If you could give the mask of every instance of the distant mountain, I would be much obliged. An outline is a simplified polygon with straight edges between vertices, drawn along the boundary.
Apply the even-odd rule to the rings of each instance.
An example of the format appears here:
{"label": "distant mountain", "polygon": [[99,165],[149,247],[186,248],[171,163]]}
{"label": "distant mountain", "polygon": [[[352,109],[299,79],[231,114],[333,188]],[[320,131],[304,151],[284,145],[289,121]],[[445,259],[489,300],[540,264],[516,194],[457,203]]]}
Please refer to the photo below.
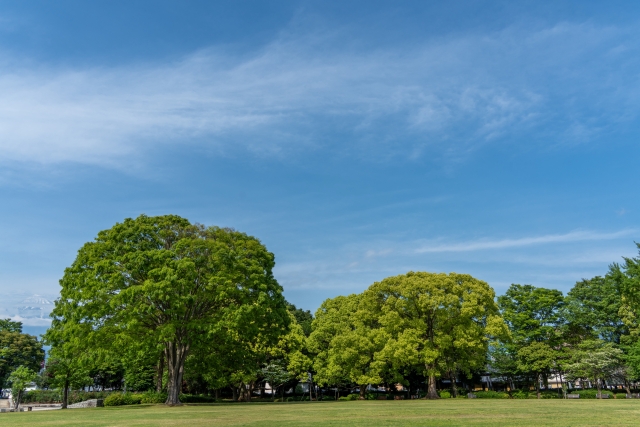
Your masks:
{"label": "distant mountain", "polygon": [[22,322],[24,326],[33,327],[48,327],[51,321],[49,315],[54,307],[54,301],[56,297],[53,295],[47,295],[35,294],[24,292],[18,292],[16,293],[8,293],[0,294],[0,318],[11,318],[12,320]]}

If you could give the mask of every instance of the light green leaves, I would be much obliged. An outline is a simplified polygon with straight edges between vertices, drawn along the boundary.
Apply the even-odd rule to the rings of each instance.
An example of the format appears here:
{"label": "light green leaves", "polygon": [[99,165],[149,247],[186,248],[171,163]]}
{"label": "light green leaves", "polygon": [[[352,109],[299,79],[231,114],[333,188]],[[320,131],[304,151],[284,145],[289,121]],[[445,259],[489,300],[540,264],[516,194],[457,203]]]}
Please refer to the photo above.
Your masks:
{"label": "light green leaves", "polygon": [[23,393],[27,386],[31,384],[35,380],[37,375],[36,372],[24,366],[20,366],[13,371],[9,376],[7,380],[11,387],[11,391],[14,402],[14,408],[18,409]]}
{"label": "light green leaves", "polygon": [[[113,342],[125,343],[133,341],[146,344],[149,353],[159,355],[159,348],[164,350],[169,372],[169,392],[171,403],[177,403],[184,363],[189,354],[198,351],[215,353],[231,343],[247,347],[253,342],[265,346],[273,345],[287,332],[290,320],[280,286],[273,276],[274,257],[257,239],[234,230],[190,224],[186,219],[173,215],[150,217],[143,215],[135,219],[129,219],[99,233],[96,239],[81,248],[75,261],[66,271],[61,283],[62,291],[53,313],[55,329],[75,331],[81,324],[89,328],[84,334],[88,341],[103,349],[113,348]],[[60,331],[60,336],[68,336],[59,343],[66,345],[72,337]]]}
{"label": "light green leaves", "polygon": [[316,377],[321,383],[335,384],[352,383],[359,384],[379,384],[383,382],[403,382],[405,374],[415,372],[435,378],[452,369],[466,373],[484,366],[489,342],[495,339],[508,337],[508,331],[498,312],[493,291],[489,285],[468,275],[411,272],[405,275],[390,277],[374,284],[362,294],[336,298],[325,301],[317,312],[313,325],[313,331],[308,340],[310,350],[315,354],[314,368],[318,371]]}

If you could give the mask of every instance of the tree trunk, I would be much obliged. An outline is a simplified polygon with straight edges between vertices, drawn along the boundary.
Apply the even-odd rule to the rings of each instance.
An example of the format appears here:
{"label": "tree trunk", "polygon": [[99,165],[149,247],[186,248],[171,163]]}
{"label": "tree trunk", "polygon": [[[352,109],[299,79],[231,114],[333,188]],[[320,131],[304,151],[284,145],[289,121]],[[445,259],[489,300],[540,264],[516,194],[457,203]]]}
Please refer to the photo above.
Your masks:
{"label": "tree trunk", "polygon": [[63,388],[63,398],[62,405],[61,409],[67,409],[68,403],[69,382],[69,381],[70,380],[66,379],[65,380]]}
{"label": "tree trunk", "polygon": [[631,396],[631,391],[629,386],[629,382],[626,378],[624,381],[624,387],[626,391],[627,395]]}
{"label": "tree trunk", "polygon": [[164,352],[161,352],[157,368],[156,375],[156,392],[161,394],[163,387],[164,364]]}
{"label": "tree trunk", "polygon": [[457,389],[456,378],[456,374],[455,370],[449,372],[449,375],[451,383],[452,397],[455,398],[457,397]]}
{"label": "tree trunk", "polygon": [[238,388],[238,401],[241,401],[245,399],[245,392],[246,388],[244,387],[244,383],[240,383],[239,387]]}
{"label": "tree trunk", "polygon": [[541,398],[540,385],[540,376],[539,374],[536,378],[536,389],[537,399],[539,399]]}
{"label": "tree trunk", "polygon": [[233,385],[230,386],[230,387],[232,391],[232,400],[235,402],[239,401],[238,400],[238,393],[237,388]]}
{"label": "tree trunk", "polygon": [[597,394],[597,398],[600,399],[602,398],[602,394],[601,391],[602,385],[600,379],[596,379],[595,382],[596,382]]}
{"label": "tree trunk", "polygon": [[360,385],[359,399],[362,400],[366,399],[365,398],[365,394],[367,385]]}
{"label": "tree trunk", "polygon": [[179,396],[181,392],[184,369],[184,364],[188,350],[188,346],[180,343],[170,342],[166,344],[165,352],[168,374],[168,383],[167,387],[168,391],[168,395],[165,404],[171,406],[180,405]]}
{"label": "tree trunk", "polygon": [[13,394],[13,389],[12,391],[12,395],[14,402],[14,411],[17,412],[18,410],[22,395],[23,391],[21,390],[20,389],[14,397]]}
{"label": "tree trunk", "polygon": [[252,382],[245,386],[246,392],[246,402],[251,402],[251,399],[253,392],[254,383]]}
{"label": "tree trunk", "polygon": [[436,379],[435,375],[429,375],[428,382],[428,388],[426,398],[431,400],[435,399],[439,399],[436,388]]}

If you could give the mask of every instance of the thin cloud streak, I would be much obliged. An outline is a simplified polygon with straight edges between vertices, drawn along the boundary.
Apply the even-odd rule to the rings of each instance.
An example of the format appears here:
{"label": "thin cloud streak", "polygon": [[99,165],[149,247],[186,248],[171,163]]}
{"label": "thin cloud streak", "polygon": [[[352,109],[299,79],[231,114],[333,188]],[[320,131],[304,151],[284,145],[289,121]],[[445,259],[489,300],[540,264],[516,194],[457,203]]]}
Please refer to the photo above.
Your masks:
{"label": "thin cloud streak", "polygon": [[470,241],[453,244],[428,244],[414,250],[415,253],[464,252],[483,250],[502,249],[554,243],[561,243],[583,241],[588,241],[611,240],[628,236],[638,232],[634,229],[629,229],[611,233],[601,233],[586,231],[577,231],[564,234],[556,234],[533,237],[529,237],[514,239],[488,240],[480,240]]}
{"label": "thin cloud streak", "polygon": [[[240,149],[257,155],[282,156],[301,150],[314,150],[332,143],[322,136],[328,128],[347,134],[350,144],[341,144],[340,149],[377,159],[393,156],[417,157],[430,148],[455,155],[500,139],[526,136],[546,123],[545,132],[560,135],[563,141],[583,142],[639,116],[638,81],[619,70],[634,65],[636,30],[597,27],[585,24],[563,24],[540,30],[512,28],[496,33],[434,40],[415,46],[364,52],[341,47],[336,35],[321,36],[287,32],[258,52],[240,57],[214,49],[201,51],[173,64],[135,65],[112,68],[59,69],[44,65],[26,67],[6,57],[0,67],[0,161],[48,164],[75,162],[116,167],[139,160],[141,154],[161,152],[165,145],[201,144],[222,154]],[[624,50],[617,49],[624,40],[627,44]],[[626,87],[624,92],[609,89]],[[598,103],[585,102],[594,97]]]}

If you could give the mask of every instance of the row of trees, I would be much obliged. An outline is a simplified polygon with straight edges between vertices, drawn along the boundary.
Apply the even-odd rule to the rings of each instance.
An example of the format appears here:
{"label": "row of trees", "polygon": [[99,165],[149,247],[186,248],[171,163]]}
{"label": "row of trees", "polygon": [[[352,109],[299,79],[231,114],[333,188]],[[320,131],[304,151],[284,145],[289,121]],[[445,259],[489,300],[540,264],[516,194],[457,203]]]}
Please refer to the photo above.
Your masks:
{"label": "row of trees", "polygon": [[367,384],[426,388],[428,398],[437,398],[438,379],[449,379],[454,396],[458,382],[487,371],[514,387],[538,386],[554,374],[566,379],[591,379],[599,385],[612,376],[628,381],[639,376],[640,348],[635,314],[640,307],[640,259],[626,259],[622,265],[614,264],[606,276],[579,282],[565,298],[560,291],[515,284],[497,299],[491,286],[468,275],[412,272],[378,281],[362,293],[326,300],[314,316],[287,303],[272,273],[275,258],[257,239],[234,230],[193,224],[177,216],[150,217],[142,215],[99,233],[95,240],[84,245],[61,281],[61,296],[56,302],[52,325],[44,337],[51,348],[40,385],[62,388],[66,394],[70,388],[90,385],[105,388],[167,392],[166,404],[177,405],[181,391],[210,392],[230,387],[234,399],[249,399],[255,390],[264,391],[265,382],[282,390],[301,380],[329,386],[359,389],[364,394]]}
{"label": "row of trees", "polygon": [[510,339],[492,347],[488,363],[489,370],[493,375],[501,377],[513,387],[518,383],[535,384],[539,393],[539,385],[547,383],[550,374],[563,381],[589,380],[596,384],[599,394],[603,384],[607,381],[623,384],[630,394],[630,381],[640,378],[640,345],[637,315],[640,305],[640,258],[625,258],[623,264],[612,264],[607,274],[578,282],[565,297],[560,291],[525,285],[512,285],[504,295],[497,298],[501,313],[511,332]]}
{"label": "row of trees", "polygon": [[0,319],[0,392],[9,386],[14,391],[13,395],[16,408],[20,401],[22,392],[27,385],[36,378],[36,374],[42,367],[44,356],[44,351],[41,344],[35,336],[23,333],[21,322],[12,321],[9,319]]}
{"label": "row of trees", "polygon": [[388,384],[401,383],[412,388],[419,387],[427,380],[427,398],[436,398],[435,378],[448,379],[453,396],[457,395],[457,381],[482,375],[499,380],[508,390],[535,387],[540,398],[541,383],[547,386],[550,376],[566,387],[566,382],[590,381],[597,387],[599,395],[606,381],[624,385],[629,394],[631,381],[640,378],[640,334],[636,314],[640,308],[640,258],[625,258],[623,264],[613,264],[605,276],[579,281],[565,297],[559,290],[515,284],[494,302],[493,291],[485,283],[464,275],[415,273],[389,278],[373,285],[362,294],[326,300],[318,311],[307,344],[314,361],[313,367],[319,382],[331,384],[349,383],[359,385],[362,393],[366,384]]}
{"label": "row of trees", "polygon": [[488,349],[493,341],[508,339],[509,332],[499,313],[493,289],[486,283],[464,274],[410,273],[405,275],[390,277],[374,284],[363,293],[326,300],[318,310],[308,342],[308,350],[313,356],[313,367],[318,382],[325,384],[357,384],[362,396],[368,384],[392,384],[400,383],[411,386],[416,378],[427,378],[427,398],[438,398],[435,379],[444,376],[454,380],[459,375],[470,375],[475,371],[484,369]]}

